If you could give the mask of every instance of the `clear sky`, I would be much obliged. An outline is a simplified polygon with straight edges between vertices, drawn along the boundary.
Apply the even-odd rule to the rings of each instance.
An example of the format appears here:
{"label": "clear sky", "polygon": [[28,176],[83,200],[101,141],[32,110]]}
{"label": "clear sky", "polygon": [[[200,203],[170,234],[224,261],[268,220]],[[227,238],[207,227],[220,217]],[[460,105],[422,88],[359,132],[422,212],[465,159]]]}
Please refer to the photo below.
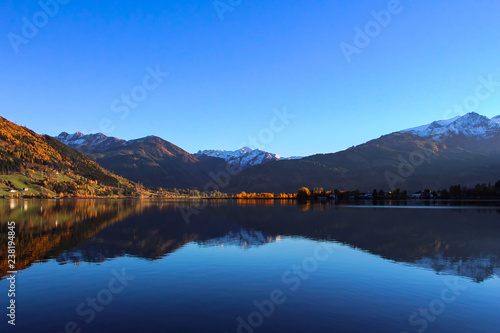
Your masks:
{"label": "clear sky", "polygon": [[[0,4],[2,37],[0,45],[0,90],[1,116],[44,134],[56,135],[62,132],[100,132],[127,140],[155,134],[193,153],[201,149],[236,149],[245,143],[285,156],[335,152],[391,132],[474,111],[490,117],[500,114],[500,59],[500,5],[494,0],[452,0],[388,1],[298,1],[212,0],[127,1],[61,0],[56,9],[53,0],[32,1],[24,0],[2,0]],[[283,114],[284,107],[293,118],[282,120],[276,116],[276,110]],[[469,105],[457,111],[452,110],[455,104]],[[160,71],[152,77],[148,72]]]}

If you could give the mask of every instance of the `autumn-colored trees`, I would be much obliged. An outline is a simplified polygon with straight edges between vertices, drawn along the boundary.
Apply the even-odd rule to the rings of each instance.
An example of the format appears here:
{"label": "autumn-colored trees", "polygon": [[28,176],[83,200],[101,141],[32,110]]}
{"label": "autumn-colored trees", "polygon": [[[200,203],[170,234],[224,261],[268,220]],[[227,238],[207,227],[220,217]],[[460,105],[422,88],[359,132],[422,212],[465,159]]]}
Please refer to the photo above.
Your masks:
{"label": "autumn-colored trees", "polygon": [[247,193],[243,191],[243,192],[240,193],[235,195],[236,198],[241,199],[275,199],[273,198],[288,199],[293,198],[296,196],[294,194],[284,193],[275,194],[271,193]]}
{"label": "autumn-colored trees", "polygon": [[297,199],[306,199],[311,196],[311,192],[307,187],[303,187],[299,189],[297,193]]}

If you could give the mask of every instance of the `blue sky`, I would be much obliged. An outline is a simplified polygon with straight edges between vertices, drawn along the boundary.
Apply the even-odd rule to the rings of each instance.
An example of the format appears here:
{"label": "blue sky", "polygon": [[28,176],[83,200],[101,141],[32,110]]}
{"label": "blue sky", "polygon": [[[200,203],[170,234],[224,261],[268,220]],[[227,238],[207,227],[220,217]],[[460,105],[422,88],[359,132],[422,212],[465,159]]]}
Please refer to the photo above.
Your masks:
{"label": "blue sky", "polygon": [[[0,45],[0,90],[1,116],[41,133],[56,135],[63,131],[100,132],[125,139],[157,135],[191,152],[201,149],[236,149],[245,143],[285,156],[335,152],[391,132],[454,116],[453,105],[468,103],[468,109],[490,117],[500,114],[500,86],[484,87],[483,80],[500,82],[500,7],[496,1],[483,0],[395,1],[283,1],[220,0],[217,9],[212,1],[123,1],[63,0],[55,8],[53,0],[42,0],[50,17],[37,1],[14,0],[0,2],[2,39]],[[276,117],[276,112],[285,110],[294,116],[282,123]],[[340,45],[350,45],[348,49],[357,51],[346,57]],[[357,30],[369,35],[355,41]],[[163,73],[156,79],[147,75],[157,70]],[[482,98],[473,100],[479,84]],[[136,96],[126,102],[126,95]],[[29,30],[31,23],[38,31]]]}

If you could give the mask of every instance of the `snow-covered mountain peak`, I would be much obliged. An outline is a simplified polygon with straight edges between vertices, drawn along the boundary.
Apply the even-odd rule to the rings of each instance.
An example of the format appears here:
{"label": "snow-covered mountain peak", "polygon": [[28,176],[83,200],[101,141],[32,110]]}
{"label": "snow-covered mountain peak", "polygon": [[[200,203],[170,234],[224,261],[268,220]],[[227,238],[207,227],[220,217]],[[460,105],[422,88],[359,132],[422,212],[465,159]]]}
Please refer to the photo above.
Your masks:
{"label": "snow-covered mountain peak", "polygon": [[491,119],[485,116],[474,113],[469,113],[465,115],[456,117],[446,120],[435,121],[429,124],[401,131],[404,133],[411,133],[423,137],[439,141],[449,137],[463,135],[461,136],[472,137],[478,139],[486,139],[490,138],[494,135],[500,134],[500,115]]}
{"label": "snow-covered mountain peak", "polygon": [[80,132],[77,132],[73,134],[68,134],[67,132],[63,132],[55,138],[63,143],[73,148],[80,150],[86,150],[83,148],[106,148],[112,145],[117,144],[121,145],[126,141],[119,139],[112,137],[107,136],[102,133],[88,134],[84,134]]}
{"label": "snow-covered mountain peak", "polygon": [[468,113],[452,122],[462,126],[468,126],[473,125],[475,126],[485,124],[487,124],[491,121],[488,117],[474,113]]}
{"label": "snow-covered mountain peak", "polygon": [[227,161],[231,165],[240,169],[245,169],[252,166],[262,164],[273,161],[283,160],[288,158],[284,158],[279,155],[270,153],[259,149],[252,149],[248,147],[244,147],[235,151],[221,150],[208,150],[200,151],[195,155],[204,155],[212,157],[216,157],[221,158]]}

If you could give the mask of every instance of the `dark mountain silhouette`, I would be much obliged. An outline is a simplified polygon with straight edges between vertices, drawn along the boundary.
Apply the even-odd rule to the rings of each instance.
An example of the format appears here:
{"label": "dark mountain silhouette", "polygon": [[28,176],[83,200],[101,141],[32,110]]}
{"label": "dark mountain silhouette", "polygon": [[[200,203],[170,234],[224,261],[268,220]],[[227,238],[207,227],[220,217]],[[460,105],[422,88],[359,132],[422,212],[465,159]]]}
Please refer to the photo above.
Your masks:
{"label": "dark mountain silhouette", "polygon": [[228,165],[223,159],[205,156],[196,156],[163,139],[156,136],[150,136],[139,139],[127,141],[105,136],[101,133],[97,134],[84,135],[80,133],[70,134],[63,132],[56,138],[70,146],[80,150],[90,157],[103,167],[124,177],[149,186],[155,186],[167,188],[201,188],[211,181],[210,173],[226,169]]}
{"label": "dark mountain silhouette", "polygon": [[247,169],[231,180],[229,191],[274,192],[294,192],[303,186],[312,188],[317,187],[370,191],[375,189],[393,190],[397,188],[415,191],[427,188],[442,189],[457,184],[473,186],[479,183],[493,183],[500,178],[500,126],[495,117],[491,120],[477,114],[469,114],[451,121],[436,122],[413,129],[393,133],[337,153],[315,155],[296,160],[272,162]]}
{"label": "dark mountain silhouette", "polygon": [[[389,134],[355,147],[336,153],[315,155],[298,159],[272,161],[247,167],[235,177],[231,177],[229,185],[220,190],[224,192],[295,192],[302,186],[313,188],[321,187],[330,189],[372,191],[373,189],[418,191],[426,188],[441,189],[457,184],[473,186],[479,183],[493,183],[500,179],[500,117],[488,118],[472,112],[461,117],[440,121],[435,121],[427,125]],[[101,133],[88,135],[60,133],[57,139],[85,153],[102,166],[126,178],[154,186],[201,189],[214,179],[210,176],[228,168],[228,162],[222,159],[201,154],[193,155],[169,142],[154,136],[127,141],[105,136]]]}

